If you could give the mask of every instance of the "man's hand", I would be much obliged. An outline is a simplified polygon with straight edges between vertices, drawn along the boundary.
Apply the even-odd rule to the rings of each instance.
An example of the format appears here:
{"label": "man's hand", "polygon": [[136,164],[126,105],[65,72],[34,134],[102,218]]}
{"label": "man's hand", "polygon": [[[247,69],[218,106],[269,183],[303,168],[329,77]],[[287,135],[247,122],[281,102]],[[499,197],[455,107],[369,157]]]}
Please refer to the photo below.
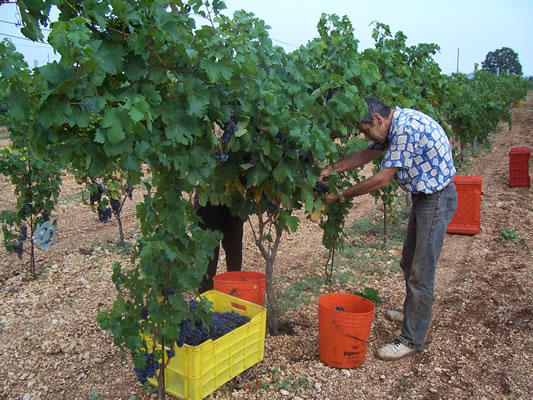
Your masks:
{"label": "man's hand", "polygon": [[332,194],[327,194],[324,199],[324,202],[328,204],[333,203],[334,203],[340,200],[340,198],[338,195]]}

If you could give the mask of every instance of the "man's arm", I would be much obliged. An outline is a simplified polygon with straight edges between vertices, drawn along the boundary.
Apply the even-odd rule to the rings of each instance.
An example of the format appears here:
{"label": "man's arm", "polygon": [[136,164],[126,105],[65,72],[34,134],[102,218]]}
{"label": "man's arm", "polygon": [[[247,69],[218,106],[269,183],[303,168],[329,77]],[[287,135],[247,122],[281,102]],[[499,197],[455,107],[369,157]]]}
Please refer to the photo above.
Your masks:
{"label": "man's arm", "polygon": [[356,169],[366,164],[374,159],[381,154],[382,150],[375,150],[367,148],[363,150],[351,153],[337,162],[335,163],[334,167],[330,166],[323,169],[320,176],[319,181],[324,183],[328,179],[326,179],[334,170],[338,173]]}
{"label": "man's arm", "polygon": [[[369,178],[364,180],[353,186],[344,190],[342,196],[346,199],[372,192],[387,186],[388,185],[399,168],[383,168],[377,173]],[[328,194],[325,199],[325,203],[332,203],[340,200],[340,195]]]}

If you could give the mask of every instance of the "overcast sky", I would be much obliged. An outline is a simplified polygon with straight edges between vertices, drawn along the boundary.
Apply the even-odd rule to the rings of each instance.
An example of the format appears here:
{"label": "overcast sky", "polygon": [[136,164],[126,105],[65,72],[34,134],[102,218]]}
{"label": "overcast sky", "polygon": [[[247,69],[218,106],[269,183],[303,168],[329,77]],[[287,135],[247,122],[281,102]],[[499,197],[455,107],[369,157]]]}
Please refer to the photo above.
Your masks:
{"label": "overcast sky", "polygon": [[[436,43],[442,48],[435,58],[444,73],[460,72],[468,73],[473,71],[475,62],[481,64],[488,52],[504,47],[510,47],[517,53],[525,75],[533,76],[533,0],[380,0],[376,1],[346,0],[225,0],[228,9],[224,13],[231,14],[239,8],[251,12],[271,26],[270,37],[288,52],[318,36],[316,26],[322,13],[335,14],[348,17],[355,29],[355,36],[360,42],[360,50],[373,46],[371,21],[378,21],[389,25],[393,33],[401,30],[407,37],[407,44]],[[25,57],[30,66],[41,65],[56,58],[49,46],[11,37],[17,48]],[[15,4],[2,4],[0,8],[0,40],[7,35],[22,37],[15,24],[18,20]]]}

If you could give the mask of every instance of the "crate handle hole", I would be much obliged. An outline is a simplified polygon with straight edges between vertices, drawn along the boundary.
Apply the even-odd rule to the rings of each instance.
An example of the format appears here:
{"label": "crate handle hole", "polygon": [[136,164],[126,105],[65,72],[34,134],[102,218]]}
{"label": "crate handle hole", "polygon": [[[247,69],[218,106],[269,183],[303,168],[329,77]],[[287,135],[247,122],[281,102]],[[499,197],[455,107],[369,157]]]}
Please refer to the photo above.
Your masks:
{"label": "crate handle hole", "polygon": [[236,308],[243,311],[246,311],[246,306],[235,303],[232,302],[231,305],[234,308]]}

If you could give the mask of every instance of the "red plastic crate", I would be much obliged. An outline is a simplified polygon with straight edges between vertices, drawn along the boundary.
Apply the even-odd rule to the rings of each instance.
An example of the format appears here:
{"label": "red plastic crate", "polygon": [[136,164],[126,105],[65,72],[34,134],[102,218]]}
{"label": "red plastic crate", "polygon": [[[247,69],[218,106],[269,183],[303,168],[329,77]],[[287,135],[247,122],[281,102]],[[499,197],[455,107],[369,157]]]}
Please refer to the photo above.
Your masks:
{"label": "red plastic crate", "polygon": [[471,235],[478,234],[481,229],[481,206],[482,184],[482,176],[456,176],[452,179],[456,186],[458,199],[457,209],[447,229],[447,233]]}
{"label": "red plastic crate", "polygon": [[509,152],[509,187],[530,187],[530,180],[528,168],[528,163],[530,156],[530,149],[524,147],[520,148],[511,148]]}

